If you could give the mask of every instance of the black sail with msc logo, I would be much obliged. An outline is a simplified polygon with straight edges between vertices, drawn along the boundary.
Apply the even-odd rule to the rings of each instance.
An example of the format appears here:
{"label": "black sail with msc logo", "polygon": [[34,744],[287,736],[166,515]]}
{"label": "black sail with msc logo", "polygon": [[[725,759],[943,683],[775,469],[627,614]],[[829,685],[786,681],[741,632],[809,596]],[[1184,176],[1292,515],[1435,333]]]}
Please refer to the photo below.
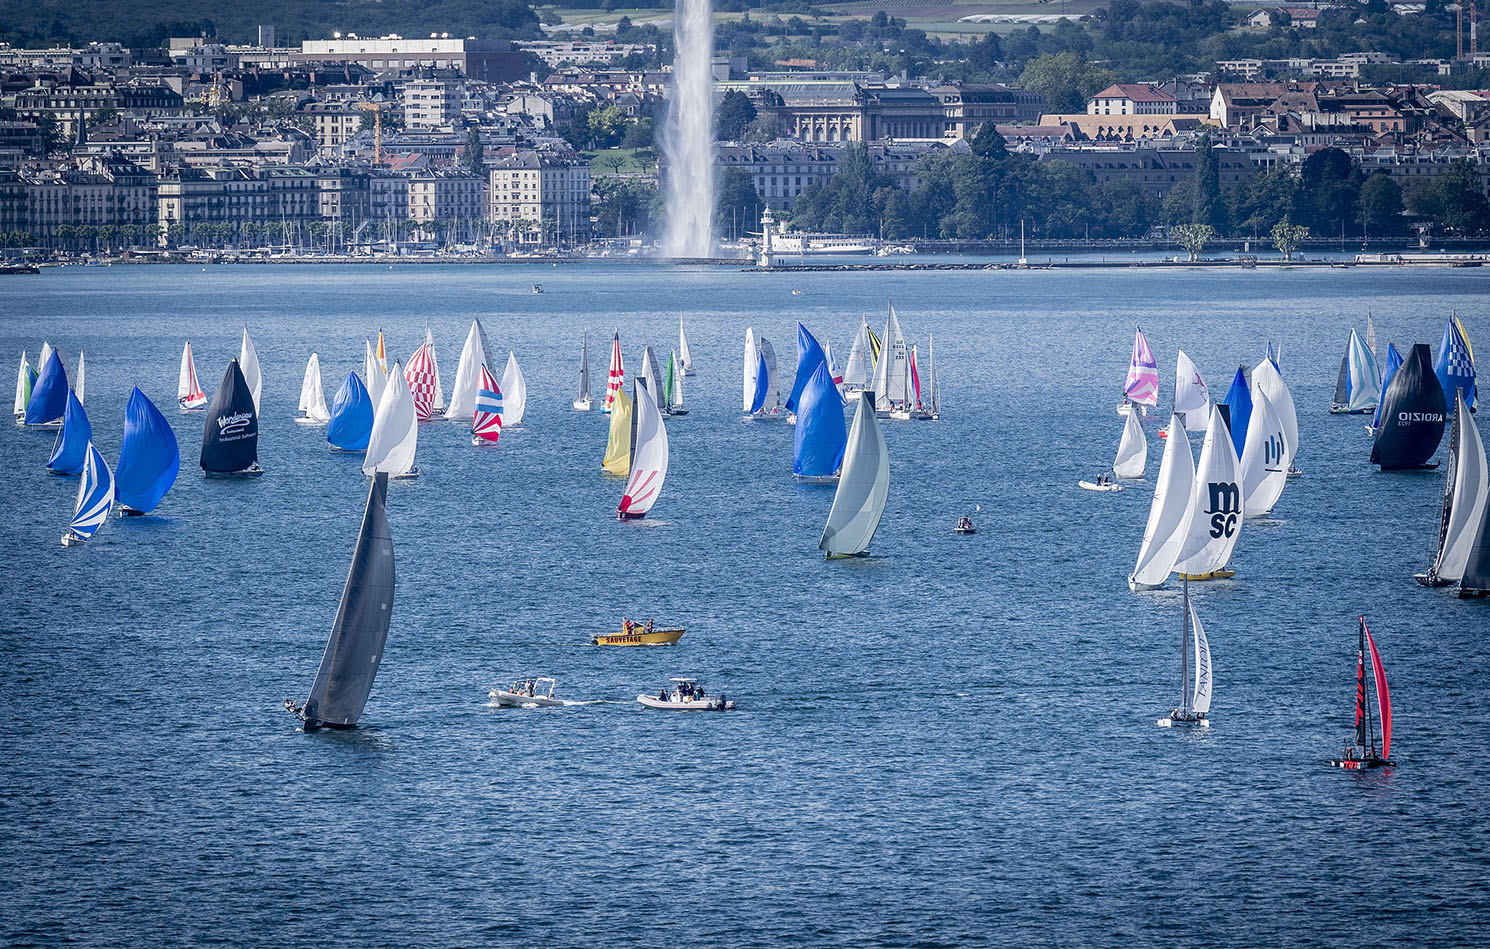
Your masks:
{"label": "black sail with msc logo", "polygon": [[257,461],[258,420],[251,391],[247,385],[238,363],[236,358],[230,363],[206,413],[200,461],[202,470],[214,473],[233,473],[249,470]]}
{"label": "black sail with msc logo", "polygon": [[1369,460],[1384,470],[1425,467],[1438,448],[1444,432],[1447,413],[1445,394],[1433,370],[1429,346],[1416,342],[1382,396],[1380,423]]}

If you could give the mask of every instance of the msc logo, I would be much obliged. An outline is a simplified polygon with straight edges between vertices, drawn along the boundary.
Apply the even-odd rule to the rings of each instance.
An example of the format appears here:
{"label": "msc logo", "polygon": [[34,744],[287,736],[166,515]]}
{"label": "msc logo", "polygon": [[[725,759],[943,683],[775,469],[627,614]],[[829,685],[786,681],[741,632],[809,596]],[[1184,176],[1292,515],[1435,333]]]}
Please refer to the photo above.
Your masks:
{"label": "msc logo", "polygon": [[1212,538],[1230,537],[1235,534],[1241,510],[1239,486],[1233,483],[1208,483],[1210,509],[1204,513],[1210,514],[1210,534]]}
{"label": "msc logo", "polygon": [[1274,434],[1269,436],[1264,444],[1264,463],[1266,468],[1273,469],[1280,465],[1283,459],[1284,444],[1281,435]]}

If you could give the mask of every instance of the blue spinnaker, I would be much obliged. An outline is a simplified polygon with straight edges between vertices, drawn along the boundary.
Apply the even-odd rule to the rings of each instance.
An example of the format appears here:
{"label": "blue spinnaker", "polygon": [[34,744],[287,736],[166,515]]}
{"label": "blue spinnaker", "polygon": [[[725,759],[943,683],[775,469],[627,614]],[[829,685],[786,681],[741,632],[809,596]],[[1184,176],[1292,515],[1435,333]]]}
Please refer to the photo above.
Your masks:
{"label": "blue spinnaker", "polygon": [[327,440],[334,447],[343,451],[359,452],[367,449],[374,421],[374,407],[365,386],[355,372],[349,372],[333,401],[327,433]]}
{"label": "blue spinnaker", "polygon": [[818,365],[826,363],[826,356],[822,347],[802,323],[797,322],[797,359],[796,374],[792,391],[785,404],[787,412],[798,412],[798,402],[802,394]]}
{"label": "blue spinnaker", "polygon": [[843,403],[825,360],[821,360],[803,390],[796,426],[793,473],[803,477],[823,477],[832,475],[841,465],[847,441],[847,431],[844,418]]}
{"label": "blue spinnaker", "polygon": [[1229,408],[1229,422],[1232,439],[1239,458],[1242,454],[1252,407],[1252,403],[1248,383],[1243,368],[1238,368],[1231,387],[1224,401]]}
{"label": "blue spinnaker", "polygon": [[758,352],[758,360],[754,394],[752,400],[750,413],[760,412],[764,404],[769,385],[769,372],[765,355]]}
{"label": "blue spinnaker", "polygon": [[116,496],[121,505],[139,513],[147,513],[155,508],[177,479],[180,465],[179,445],[171,425],[139,388],[134,387],[126,407],[124,429],[120,458],[115,473]]}
{"label": "blue spinnaker", "polygon": [[46,466],[56,474],[77,475],[82,473],[86,461],[88,447],[92,439],[91,425],[81,404],[73,391],[66,392],[66,407],[63,417],[63,424],[54,443],[53,453]]}
{"label": "blue spinnaker", "polygon": [[24,419],[25,424],[32,425],[54,422],[63,417],[67,407],[69,387],[66,371],[55,349],[41,370],[28,402]]}
{"label": "blue spinnaker", "polygon": [[1403,358],[1396,349],[1394,344],[1389,343],[1383,373],[1381,390],[1382,398],[1378,405],[1370,428],[1374,431],[1380,427],[1381,411],[1381,402],[1385,401],[1384,396],[1393,378],[1403,363]]}
{"label": "blue spinnaker", "polygon": [[1455,405],[1458,395],[1462,394],[1467,408],[1473,409],[1475,405],[1476,387],[1475,371],[1469,348],[1454,321],[1451,317],[1447,322],[1433,369],[1446,396],[1446,404],[1451,407]]}

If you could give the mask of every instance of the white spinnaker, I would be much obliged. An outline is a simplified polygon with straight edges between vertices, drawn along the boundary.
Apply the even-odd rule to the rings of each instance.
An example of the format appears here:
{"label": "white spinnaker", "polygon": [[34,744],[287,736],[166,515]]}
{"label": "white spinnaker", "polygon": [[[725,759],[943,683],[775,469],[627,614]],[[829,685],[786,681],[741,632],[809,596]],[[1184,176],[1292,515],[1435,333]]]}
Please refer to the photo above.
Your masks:
{"label": "white spinnaker", "polygon": [[369,340],[365,340],[365,347],[363,379],[369,395],[375,413],[382,403],[382,398],[387,385],[387,377],[381,363],[377,358],[373,346]]}
{"label": "white spinnaker", "polygon": [[503,428],[521,423],[525,412],[526,398],[526,384],[524,376],[513,352],[509,351],[509,357],[500,383],[503,403]]}
{"label": "white spinnaker", "polygon": [[364,459],[363,472],[370,475],[382,470],[392,476],[404,475],[412,471],[417,443],[418,419],[413,398],[400,365],[395,361],[392,367],[381,400],[374,413],[374,422]]}
{"label": "white spinnaker", "polygon": [[73,390],[80,404],[84,404],[85,370],[85,363],[84,352],[80,348],[78,359],[76,373],[73,382]]}
{"label": "white spinnaker", "polygon": [[318,422],[329,422],[330,414],[325,401],[318,355],[313,352],[309,357],[302,383],[298,406],[298,410],[308,418]]}
{"label": "white spinnaker", "polygon": [[1203,431],[1208,424],[1210,408],[1210,398],[1208,389],[1193,362],[1182,349],[1177,352],[1174,410],[1185,421],[1184,429],[1190,431]]}
{"label": "white spinnaker", "polygon": [[1378,405],[1381,397],[1381,372],[1374,355],[1352,328],[1347,347],[1347,368],[1349,383],[1349,394],[1348,409],[1353,412],[1363,412]]}
{"label": "white spinnaker", "polygon": [[1213,406],[1195,477],[1190,503],[1192,509],[1185,538],[1181,545],[1174,570],[1194,578],[1205,577],[1224,568],[1230,559],[1241,530],[1244,516],[1238,469],[1240,465],[1229,430],[1218,406]]}
{"label": "white spinnaker", "polygon": [[1147,442],[1136,412],[1128,412],[1113,467],[1114,474],[1121,478],[1139,478],[1144,474],[1146,463]]}
{"label": "white spinnaker", "polygon": [[1283,466],[1286,470],[1298,456],[1299,444],[1299,434],[1295,404],[1279,370],[1272,360],[1266,358],[1252,372],[1252,385],[1254,390],[1260,388],[1270,401],[1282,426],[1285,442],[1286,461]]}
{"label": "white spinnaker", "polygon": [[749,413],[753,404],[759,356],[752,327],[747,327],[745,335],[743,367],[743,392],[742,411]]}
{"label": "white spinnaker", "polygon": [[452,385],[449,402],[445,412],[446,419],[469,421],[474,417],[476,397],[480,382],[480,370],[487,358],[478,321],[474,319],[463,347],[455,378]]}
{"label": "white spinnaker", "polygon": [[1467,411],[1461,391],[1456,393],[1455,425],[1458,431],[1458,445],[1455,462],[1453,502],[1443,540],[1443,546],[1431,572],[1440,579],[1454,581],[1462,580],[1490,493],[1490,477],[1484,445],[1474,421]]}
{"label": "white spinnaker", "polygon": [[1273,509],[1286,484],[1289,456],[1284,425],[1271,398],[1254,375],[1252,409],[1240,464],[1240,481],[1245,516],[1249,518],[1265,515]]}
{"label": "white spinnaker", "polygon": [[1212,693],[1212,667],[1210,651],[1203,627],[1192,602],[1189,606],[1192,629],[1192,659],[1194,664],[1191,695],[1193,711],[1198,714],[1206,714],[1210,708]]}
{"label": "white spinnaker", "polygon": [[1195,473],[1195,462],[1179,416],[1172,415],[1170,425],[1171,436],[1167,439],[1141,547],[1134,570],[1129,579],[1130,587],[1136,590],[1161,586],[1172,571],[1182,541],[1188,529],[1191,495]]}
{"label": "white spinnaker", "polygon": [[256,412],[261,412],[261,392],[262,384],[260,368],[255,349],[245,326],[243,332],[239,361],[239,368],[249,389],[252,394]]}
{"label": "white spinnaker", "polygon": [[632,451],[630,471],[621,510],[629,515],[642,516],[650,511],[660,494],[668,470],[669,446],[661,412],[650,392],[645,391],[646,383],[641,384],[634,401],[636,441]]}
{"label": "white spinnaker", "polygon": [[820,541],[820,549],[832,555],[850,555],[866,551],[877,528],[887,502],[890,475],[888,449],[873,406],[871,393],[865,391],[858,396],[858,404],[849,434],[839,481],[827,522]]}

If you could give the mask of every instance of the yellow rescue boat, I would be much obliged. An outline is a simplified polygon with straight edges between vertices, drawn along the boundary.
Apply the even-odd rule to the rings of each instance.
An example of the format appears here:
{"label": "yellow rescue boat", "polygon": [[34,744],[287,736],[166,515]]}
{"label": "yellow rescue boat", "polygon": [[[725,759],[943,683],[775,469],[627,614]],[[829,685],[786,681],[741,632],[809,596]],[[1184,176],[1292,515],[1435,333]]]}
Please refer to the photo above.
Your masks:
{"label": "yellow rescue boat", "polygon": [[626,624],[621,633],[596,635],[592,639],[593,645],[628,646],[646,646],[669,645],[677,642],[685,632],[685,628],[656,628],[649,630],[642,624]]}

